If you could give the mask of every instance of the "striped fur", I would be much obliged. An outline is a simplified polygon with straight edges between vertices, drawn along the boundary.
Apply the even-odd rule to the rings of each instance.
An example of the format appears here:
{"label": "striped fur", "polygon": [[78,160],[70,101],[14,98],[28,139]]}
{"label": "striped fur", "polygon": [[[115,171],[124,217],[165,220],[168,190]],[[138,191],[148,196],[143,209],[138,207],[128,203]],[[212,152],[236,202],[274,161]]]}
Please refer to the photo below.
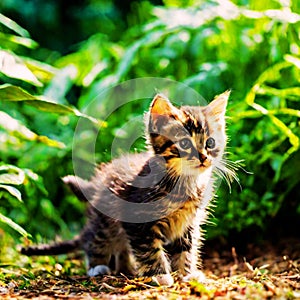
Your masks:
{"label": "striped fur", "polygon": [[[21,250],[25,254],[30,255],[57,254],[62,252],[80,249],[84,251],[88,260],[88,274],[92,276],[113,272],[155,277],[159,283],[169,285],[173,283],[171,271],[187,278],[195,277],[202,279],[199,249],[203,238],[201,228],[207,217],[207,211],[214,192],[214,182],[217,174],[224,176],[234,176],[234,172],[227,169],[226,161],[222,158],[226,144],[225,123],[225,111],[229,94],[227,92],[215,98],[208,106],[200,107],[185,106],[177,108],[171,104],[169,100],[162,95],[156,95],[151,104],[146,123],[149,151],[144,153],[126,155],[107,164],[102,164],[96,169],[94,177],[88,182],[74,176],[68,176],[64,180],[80,199],[90,201],[87,222],[79,236],[74,241],[44,246],[34,246]],[[153,220],[144,223],[142,218],[147,215],[147,211],[141,210],[128,211],[117,199],[124,199],[126,203],[151,203],[155,205],[155,214]],[[129,212],[136,222],[124,222]],[[114,214],[114,219],[103,212],[103,207]]]}

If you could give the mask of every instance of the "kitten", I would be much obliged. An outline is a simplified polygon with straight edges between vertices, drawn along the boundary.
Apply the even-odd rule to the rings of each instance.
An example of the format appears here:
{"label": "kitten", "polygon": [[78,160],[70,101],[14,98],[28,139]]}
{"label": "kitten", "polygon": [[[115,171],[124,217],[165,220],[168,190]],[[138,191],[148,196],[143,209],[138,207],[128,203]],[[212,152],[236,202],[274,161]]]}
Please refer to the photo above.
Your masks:
{"label": "kitten", "polygon": [[133,274],[139,276],[152,276],[159,284],[170,285],[174,282],[170,272],[175,272],[186,279],[194,278],[203,281],[205,277],[200,270],[201,266],[199,251],[203,237],[201,227],[206,221],[210,202],[214,194],[214,185],[217,175],[228,179],[235,176],[234,171],[227,167],[228,163],[223,157],[226,142],[225,125],[225,113],[229,92],[217,96],[208,106],[183,106],[176,109],[165,96],[159,94],[154,97],[146,120],[146,133],[148,137],[149,150],[144,153],[126,155],[107,164],[102,164],[96,169],[94,177],[89,181],[73,176],[64,177],[64,181],[73,191],[79,199],[90,200],[87,222],[81,233],[72,240],[54,244],[27,247],[20,250],[27,255],[42,255],[61,254],[81,249],[85,252],[88,262],[88,275],[93,276],[115,273]]}

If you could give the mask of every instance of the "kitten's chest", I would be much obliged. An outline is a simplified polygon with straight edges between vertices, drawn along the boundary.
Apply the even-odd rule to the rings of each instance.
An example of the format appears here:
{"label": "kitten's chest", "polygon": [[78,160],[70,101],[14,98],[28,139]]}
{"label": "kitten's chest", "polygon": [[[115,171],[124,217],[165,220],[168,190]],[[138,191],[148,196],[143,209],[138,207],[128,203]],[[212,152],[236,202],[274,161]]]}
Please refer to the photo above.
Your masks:
{"label": "kitten's chest", "polygon": [[199,214],[199,199],[194,198],[190,198],[182,205],[177,209],[164,218],[158,221],[153,227],[154,231],[157,233],[164,235],[167,240],[167,243],[175,240],[184,236],[185,233],[191,229],[200,222],[199,217],[203,214]]}

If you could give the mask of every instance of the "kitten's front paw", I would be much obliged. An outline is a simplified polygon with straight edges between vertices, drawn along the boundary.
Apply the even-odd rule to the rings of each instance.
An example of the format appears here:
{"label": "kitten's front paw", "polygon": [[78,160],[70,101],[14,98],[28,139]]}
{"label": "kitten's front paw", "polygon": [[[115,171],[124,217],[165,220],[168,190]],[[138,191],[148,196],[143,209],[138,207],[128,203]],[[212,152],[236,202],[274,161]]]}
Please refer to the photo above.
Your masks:
{"label": "kitten's front paw", "polygon": [[101,275],[109,275],[111,272],[110,268],[108,266],[104,265],[97,265],[97,266],[90,268],[87,273],[88,276],[93,277]]}
{"label": "kitten's front paw", "polygon": [[205,283],[207,281],[206,277],[202,271],[198,270],[196,271],[195,271],[183,277],[183,281],[186,282],[193,280],[195,280],[199,282],[200,283]]}
{"label": "kitten's front paw", "polygon": [[171,274],[159,274],[154,276],[153,275],[152,280],[159,285],[170,286],[174,284],[174,280]]}

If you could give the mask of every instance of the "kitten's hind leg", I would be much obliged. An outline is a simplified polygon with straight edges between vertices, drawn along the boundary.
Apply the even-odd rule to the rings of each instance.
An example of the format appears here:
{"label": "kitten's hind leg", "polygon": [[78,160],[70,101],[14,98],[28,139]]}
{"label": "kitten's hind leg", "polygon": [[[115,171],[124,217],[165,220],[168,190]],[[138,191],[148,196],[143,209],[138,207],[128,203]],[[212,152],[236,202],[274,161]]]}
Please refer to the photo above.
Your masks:
{"label": "kitten's hind leg", "polygon": [[109,266],[113,253],[113,247],[108,243],[106,235],[100,236],[100,233],[96,233],[90,228],[87,229],[82,236],[82,246],[86,256],[88,272],[86,273],[90,276],[94,276],[110,274],[111,270]]}
{"label": "kitten's hind leg", "polygon": [[111,257],[109,254],[104,254],[100,249],[96,249],[99,251],[89,251],[87,254],[87,264],[88,268],[87,275],[92,277],[94,276],[107,275],[111,274],[111,270],[109,266],[109,264]]}
{"label": "kitten's hind leg", "polygon": [[121,273],[127,275],[134,275],[135,273],[134,267],[134,263],[131,252],[130,253],[129,248],[123,248],[120,252],[117,245],[115,245],[115,249],[114,254],[110,255],[105,255],[97,253],[97,254],[89,252],[91,258],[88,258],[88,263],[89,267],[88,274],[89,276],[108,275],[112,273],[117,274]]}

